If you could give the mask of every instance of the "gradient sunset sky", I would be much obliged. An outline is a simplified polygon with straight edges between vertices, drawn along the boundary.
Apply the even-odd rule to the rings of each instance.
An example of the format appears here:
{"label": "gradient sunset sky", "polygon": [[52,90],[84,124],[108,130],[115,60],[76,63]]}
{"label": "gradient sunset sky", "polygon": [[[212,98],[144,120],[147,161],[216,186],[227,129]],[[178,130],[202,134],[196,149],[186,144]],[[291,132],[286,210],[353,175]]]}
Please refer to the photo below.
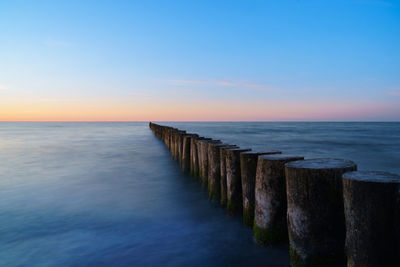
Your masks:
{"label": "gradient sunset sky", "polygon": [[246,120],[257,121],[400,121],[400,1],[359,0],[329,1],[284,0],[280,1],[89,1],[36,1],[0,0],[0,121],[242,121]]}

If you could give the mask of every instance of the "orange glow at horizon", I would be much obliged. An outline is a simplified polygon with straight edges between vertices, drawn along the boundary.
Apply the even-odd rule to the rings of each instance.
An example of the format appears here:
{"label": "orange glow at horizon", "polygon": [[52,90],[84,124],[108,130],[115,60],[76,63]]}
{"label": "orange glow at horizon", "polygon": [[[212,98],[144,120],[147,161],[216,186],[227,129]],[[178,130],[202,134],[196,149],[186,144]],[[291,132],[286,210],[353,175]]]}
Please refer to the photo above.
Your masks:
{"label": "orange glow at horizon", "polygon": [[345,120],[387,114],[388,107],[381,104],[371,103],[337,103],[329,101],[320,101],[313,103],[306,101],[260,101],[256,102],[226,101],[210,101],[206,102],[166,100],[145,100],[98,99],[94,100],[58,101],[19,100],[0,102],[0,121],[279,121],[302,120]]}

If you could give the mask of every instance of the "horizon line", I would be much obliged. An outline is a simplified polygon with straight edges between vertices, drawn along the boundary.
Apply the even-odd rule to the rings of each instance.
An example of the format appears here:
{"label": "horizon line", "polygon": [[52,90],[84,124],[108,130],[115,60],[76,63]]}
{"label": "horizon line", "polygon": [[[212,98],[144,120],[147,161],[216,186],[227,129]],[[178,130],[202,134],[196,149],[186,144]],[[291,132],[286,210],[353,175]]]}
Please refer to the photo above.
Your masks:
{"label": "horizon line", "polygon": [[207,122],[211,123],[224,122],[255,122],[253,123],[260,122],[339,122],[337,123],[344,122],[354,122],[358,123],[367,122],[375,122],[390,123],[388,122],[399,123],[400,120],[236,120],[217,120],[213,121],[205,120],[182,121],[176,120],[171,121],[163,120],[157,121],[159,120],[75,120],[64,120],[66,121],[58,120],[18,120],[12,121],[0,120],[0,123],[14,123],[23,122],[44,123],[48,123],[52,122],[57,123],[89,123],[104,122],[102,123],[109,122],[121,123],[136,122],[149,122],[160,123],[164,122],[177,123],[195,123],[197,122],[202,123]]}

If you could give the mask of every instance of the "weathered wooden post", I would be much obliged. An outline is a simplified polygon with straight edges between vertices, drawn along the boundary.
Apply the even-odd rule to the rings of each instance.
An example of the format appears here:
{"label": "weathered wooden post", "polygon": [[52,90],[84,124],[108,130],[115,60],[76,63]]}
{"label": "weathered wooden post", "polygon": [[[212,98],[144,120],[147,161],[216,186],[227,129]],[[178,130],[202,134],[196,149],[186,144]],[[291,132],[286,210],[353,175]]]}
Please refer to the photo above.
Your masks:
{"label": "weathered wooden post", "polygon": [[201,182],[202,182],[202,176],[203,164],[204,164],[203,160],[203,156],[202,143],[206,140],[211,140],[211,138],[203,138],[196,140],[197,157],[198,161],[198,176]]}
{"label": "weathered wooden post", "polygon": [[178,138],[178,154],[177,159],[179,163],[182,163],[183,147],[183,141],[185,134],[186,136],[186,131],[179,131]]}
{"label": "weathered wooden post", "polygon": [[241,176],[242,190],[243,222],[245,226],[249,227],[253,227],[254,217],[255,195],[255,185],[257,165],[258,157],[261,155],[280,154],[280,151],[270,151],[258,152],[251,151],[247,152],[240,153],[240,162]]}
{"label": "weathered wooden post", "polygon": [[267,245],[276,244],[287,240],[287,220],[286,216],[287,212],[286,187],[285,168],[285,164],[290,161],[303,160],[304,157],[281,154],[274,155],[263,155],[258,158],[255,188],[255,216],[253,229],[256,242],[262,245]]}
{"label": "weathered wooden post", "polygon": [[196,134],[185,134],[183,137],[182,156],[182,169],[184,172],[188,172],[190,169],[190,162],[191,144],[191,140],[197,136]]}
{"label": "weathered wooden post", "polygon": [[173,138],[175,130],[176,129],[172,128],[170,129],[169,138],[169,149],[172,155],[173,147]]}
{"label": "weathered wooden post", "polygon": [[166,127],[165,130],[165,135],[164,140],[165,144],[168,149],[170,148],[170,131],[171,127]]}
{"label": "weathered wooden post", "polygon": [[200,153],[200,146],[199,141],[205,139],[204,137],[199,137],[192,139],[193,143],[193,146],[191,146],[192,150],[192,170],[193,168],[192,174],[199,177],[200,167],[200,157],[199,159]]}
{"label": "weathered wooden post", "polygon": [[400,266],[400,261],[396,249],[397,242],[395,232],[396,199],[399,191],[400,176],[385,172],[362,171],[343,173],[343,188],[344,206],[346,226],[346,236],[347,266],[351,267],[360,266]]}
{"label": "weathered wooden post", "polygon": [[287,189],[288,227],[290,251],[290,257],[292,266],[345,266],[344,244],[345,238],[345,230],[343,200],[342,191],[342,174],[349,171],[355,171],[357,168],[355,163],[349,160],[335,159],[312,159],[289,162],[285,165]]}
{"label": "weathered wooden post", "polygon": [[173,140],[174,144],[173,149],[174,149],[173,154],[173,159],[176,160],[178,156],[178,140],[179,130],[176,130],[174,133],[173,139],[175,140]]}
{"label": "weathered wooden post", "polygon": [[195,145],[195,139],[199,138],[199,137],[197,134],[196,136],[190,139],[190,149],[189,170],[192,175],[194,175],[194,154],[196,150]]}
{"label": "weathered wooden post", "polygon": [[196,146],[198,166],[198,176],[201,182],[202,161],[202,157],[201,142],[204,140],[211,140],[208,138],[201,138],[196,140]]}
{"label": "weathered wooden post", "polygon": [[180,141],[180,136],[182,133],[182,131],[178,130],[177,130],[174,135],[174,152],[173,156],[174,160],[179,160],[180,152],[180,146],[181,148]]}
{"label": "weathered wooden post", "polygon": [[251,149],[231,148],[226,150],[226,170],[227,192],[227,209],[228,213],[233,214],[237,214],[242,212],[242,188],[241,181],[240,158],[240,153],[252,150]]}
{"label": "weathered wooden post", "polygon": [[196,150],[195,145],[195,139],[197,139],[200,137],[196,134],[192,134],[190,139],[189,142],[189,149],[190,147],[189,154],[189,164],[188,168],[190,173],[193,174],[194,174],[194,166],[193,168],[194,162],[193,163],[194,158],[194,154]]}
{"label": "weathered wooden post", "polygon": [[207,154],[208,150],[207,149],[208,145],[207,142],[210,141],[205,139],[200,141],[200,153],[201,157],[200,158],[200,162],[201,164],[199,165],[200,169],[200,178],[202,186],[205,187],[207,186],[207,182],[208,176],[207,178],[208,172],[208,158]]}
{"label": "weathered wooden post", "polygon": [[159,139],[164,142],[164,129],[165,131],[164,126],[159,126],[159,133],[160,131]]}
{"label": "weathered wooden post", "polygon": [[177,129],[173,129],[171,135],[171,154],[174,160],[176,157],[177,145],[176,138],[178,129],[177,131]]}
{"label": "weathered wooden post", "polygon": [[176,136],[176,142],[175,153],[175,157],[174,159],[178,161],[179,161],[180,151],[180,138],[181,132],[182,131],[178,130]]}
{"label": "weathered wooden post", "polygon": [[203,187],[207,188],[208,184],[208,148],[209,144],[219,144],[222,142],[218,140],[203,139],[205,140],[200,140],[201,157],[200,160],[201,164],[199,165],[200,167],[200,177],[202,184]]}
{"label": "weathered wooden post", "polygon": [[220,159],[220,203],[222,206],[226,206],[227,202],[227,188],[226,169],[226,150],[232,148],[239,148],[238,146],[234,145],[230,146],[232,147],[219,147]]}
{"label": "weathered wooden post", "polygon": [[165,127],[164,126],[160,126],[160,131],[161,135],[160,136],[160,140],[165,143],[164,139],[165,137]]}
{"label": "weathered wooden post", "polygon": [[225,148],[232,148],[237,146],[235,146],[226,144],[222,144],[208,143],[208,185],[209,199],[212,200],[219,200],[220,198],[221,189],[220,187],[221,183],[220,178],[221,180],[220,165],[220,148],[224,147]]}

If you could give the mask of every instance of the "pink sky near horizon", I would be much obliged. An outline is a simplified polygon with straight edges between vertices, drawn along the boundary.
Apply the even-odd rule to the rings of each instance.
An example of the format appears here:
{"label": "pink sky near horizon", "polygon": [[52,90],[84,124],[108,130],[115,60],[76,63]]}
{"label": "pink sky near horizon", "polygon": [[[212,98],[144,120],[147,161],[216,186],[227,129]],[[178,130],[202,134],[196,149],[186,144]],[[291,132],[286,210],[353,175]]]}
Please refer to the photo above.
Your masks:
{"label": "pink sky near horizon", "polygon": [[316,100],[292,100],[268,101],[264,100],[254,101],[226,100],[195,101],[195,100],[181,101],[170,99],[163,100],[159,99],[147,100],[139,99],[135,101],[120,99],[108,99],[57,101],[51,99],[35,100],[20,99],[1,103],[0,108],[0,121],[353,121],[357,120],[368,121],[397,121],[396,117],[389,119],[392,114],[400,114],[400,109],[396,102],[386,103],[375,103],[369,100],[356,103],[352,101]]}

